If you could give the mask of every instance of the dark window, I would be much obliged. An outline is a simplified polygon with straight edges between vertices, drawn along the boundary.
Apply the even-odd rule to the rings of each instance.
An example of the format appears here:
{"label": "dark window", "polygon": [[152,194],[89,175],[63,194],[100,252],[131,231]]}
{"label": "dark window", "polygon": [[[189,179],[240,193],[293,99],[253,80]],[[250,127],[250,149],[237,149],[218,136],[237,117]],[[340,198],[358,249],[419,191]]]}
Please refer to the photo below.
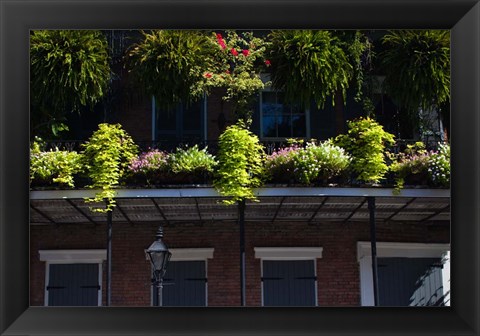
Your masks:
{"label": "dark window", "polygon": [[306,117],[305,110],[296,105],[292,105],[284,103],[283,93],[271,91],[262,91],[261,107],[262,129],[262,138],[279,138],[302,137],[307,137],[306,126]]}
{"label": "dark window", "polygon": [[442,267],[440,258],[378,258],[379,299],[380,306],[430,306],[441,305],[443,302],[443,294]]}
{"label": "dark window", "polygon": [[204,100],[202,99],[190,105],[180,104],[176,107],[170,110],[156,109],[156,140],[160,141],[164,140],[185,141],[190,141],[195,142],[203,139],[203,127],[204,123],[203,119],[204,113]]}
{"label": "dark window", "polygon": [[299,261],[263,261],[263,274],[262,278],[263,288],[263,306],[316,306],[316,280],[315,269],[313,260],[301,260]]}
{"label": "dark window", "polygon": [[98,296],[100,289],[98,274],[99,270],[98,264],[51,264],[49,267],[49,280],[47,285],[48,301],[48,306],[98,306]]}
{"label": "dark window", "polygon": [[[163,292],[163,296],[162,300],[163,306],[206,306],[206,285],[207,281],[206,276],[206,265],[205,261],[171,261],[168,265],[167,271],[164,278]],[[156,291],[154,289],[154,295],[156,295]]]}

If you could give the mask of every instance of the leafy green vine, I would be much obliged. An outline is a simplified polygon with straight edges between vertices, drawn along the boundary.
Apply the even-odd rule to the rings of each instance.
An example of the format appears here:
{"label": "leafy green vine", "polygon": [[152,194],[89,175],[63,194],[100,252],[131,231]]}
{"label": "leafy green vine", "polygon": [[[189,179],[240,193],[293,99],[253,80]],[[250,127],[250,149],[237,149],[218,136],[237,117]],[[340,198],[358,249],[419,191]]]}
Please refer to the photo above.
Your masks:
{"label": "leafy green vine", "polygon": [[214,179],[214,187],[223,195],[229,197],[224,203],[231,204],[246,199],[257,200],[252,189],[262,185],[263,181],[263,160],[265,155],[263,147],[259,142],[258,137],[248,130],[242,122],[230,126],[219,136],[219,149],[217,157],[218,162],[216,175]]}
{"label": "leafy green vine", "polygon": [[90,188],[99,189],[94,198],[89,198],[85,201],[92,202],[106,202],[106,208],[93,208],[92,211],[103,212],[112,211],[115,205],[115,188],[126,171],[130,162],[137,156],[138,148],[131,137],[123,130],[120,124],[108,124],[104,123],[99,125],[98,129],[85,144],[81,145],[85,148],[83,155],[87,172],[92,181]]}

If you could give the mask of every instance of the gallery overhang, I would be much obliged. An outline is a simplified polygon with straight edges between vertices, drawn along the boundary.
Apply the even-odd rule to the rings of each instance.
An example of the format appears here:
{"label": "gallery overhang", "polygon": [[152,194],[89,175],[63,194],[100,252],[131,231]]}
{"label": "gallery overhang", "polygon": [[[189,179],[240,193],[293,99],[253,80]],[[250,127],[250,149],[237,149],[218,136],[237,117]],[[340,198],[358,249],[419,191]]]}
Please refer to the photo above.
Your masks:
{"label": "gallery overhang", "polygon": [[[396,194],[393,189],[381,188],[283,188],[270,187],[256,190],[258,201],[247,201],[245,207],[245,221],[284,222],[306,221],[312,224],[327,221],[369,221],[368,197],[375,197],[375,221],[450,222],[450,190],[442,189],[405,189]],[[117,189],[116,206],[112,216],[112,221],[133,224],[151,222],[162,222],[166,223],[185,222],[236,221],[238,217],[238,210],[236,206],[222,204],[223,197],[212,188],[173,188],[171,189]],[[107,217],[104,213],[92,212],[91,208],[102,204],[87,203],[85,198],[94,196],[95,190],[38,190],[30,192],[30,225],[61,224],[106,223]]]}

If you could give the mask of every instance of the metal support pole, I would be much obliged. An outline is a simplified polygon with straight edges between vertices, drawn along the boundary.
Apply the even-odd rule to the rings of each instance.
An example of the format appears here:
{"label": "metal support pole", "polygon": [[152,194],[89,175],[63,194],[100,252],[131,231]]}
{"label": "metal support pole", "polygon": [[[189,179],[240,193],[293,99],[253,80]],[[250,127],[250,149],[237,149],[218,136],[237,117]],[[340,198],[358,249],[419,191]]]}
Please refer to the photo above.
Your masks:
{"label": "metal support pole", "polygon": [[379,305],[378,274],[377,256],[376,245],[376,237],[375,214],[375,197],[368,197],[368,205],[370,221],[370,225],[371,247],[372,269],[373,275],[373,283],[374,301],[374,305],[377,306]]}
{"label": "metal support pole", "polygon": [[112,264],[111,260],[112,244],[112,211],[107,211],[107,261],[106,284],[106,306],[110,306],[111,304],[111,280]]}
{"label": "metal support pole", "polygon": [[238,202],[239,227],[240,241],[240,277],[241,299],[241,306],[246,306],[246,287],[245,264],[245,229],[244,225],[245,205],[245,199]]}
{"label": "metal support pole", "polygon": [[157,306],[159,307],[163,306],[163,278],[161,278],[156,280],[157,290]]}

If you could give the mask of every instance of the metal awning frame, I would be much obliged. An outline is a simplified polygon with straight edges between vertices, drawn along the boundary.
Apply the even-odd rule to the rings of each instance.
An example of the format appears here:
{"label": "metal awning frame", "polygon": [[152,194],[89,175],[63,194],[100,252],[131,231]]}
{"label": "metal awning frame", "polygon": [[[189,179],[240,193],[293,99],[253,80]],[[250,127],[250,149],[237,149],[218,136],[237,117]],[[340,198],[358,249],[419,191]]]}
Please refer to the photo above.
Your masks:
{"label": "metal awning frame", "polygon": [[[261,202],[246,202],[246,221],[283,222],[306,221],[310,224],[317,222],[334,220],[344,222],[358,220],[368,220],[367,198],[372,197],[383,199],[387,204],[383,207],[380,203],[378,221],[396,221],[395,216],[410,216],[410,220],[421,222],[438,218],[446,218],[450,208],[449,189],[406,189],[395,195],[393,189],[377,188],[263,188],[255,191]],[[186,222],[237,221],[238,217],[235,208],[216,204],[225,199],[212,188],[179,188],[175,189],[117,189],[116,214],[112,220],[116,222],[125,222],[131,225],[151,221],[161,221],[167,224]],[[85,222],[97,225],[105,221],[105,217],[88,211],[88,207],[96,204],[86,204],[82,199],[94,196],[95,190],[58,190],[30,191],[30,206],[38,221],[32,220],[33,224],[79,224]],[[55,216],[55,214],[62,214],[63,209],[63,216]]]}

